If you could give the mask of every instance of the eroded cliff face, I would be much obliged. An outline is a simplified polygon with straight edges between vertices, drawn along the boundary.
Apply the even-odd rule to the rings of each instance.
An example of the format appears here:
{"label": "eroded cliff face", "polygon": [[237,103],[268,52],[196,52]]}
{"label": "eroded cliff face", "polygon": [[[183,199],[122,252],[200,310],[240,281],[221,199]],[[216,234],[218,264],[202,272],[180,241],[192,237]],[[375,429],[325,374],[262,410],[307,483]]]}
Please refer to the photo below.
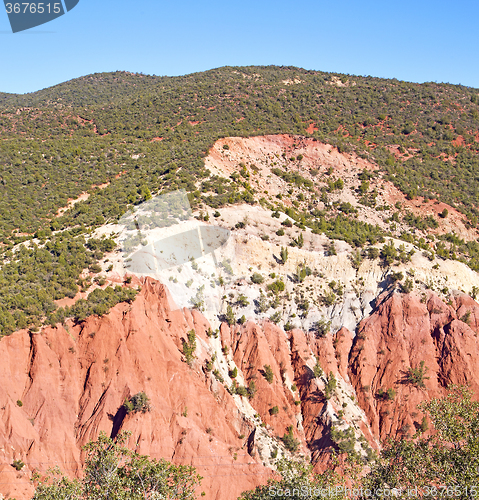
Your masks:
{"label": "eroded cliff face", "polygon": [[[28,481],[32,470],[44,471],[55,464],[70,475],[76,475],[80,470],[82,459],[81,446],[103,431],[112,436],[124,429],[133,431],[128,445],[140,453],[168,459],[180,464],[193,464],[204,478],[201,491],[206,491],[208,498],[218,499],[235,498],[242,491],[268,479],[269,471],[247,453],[243,436],[247,437],[254,428],[240,412],[222,384],[202,372],[200,363],[208,358],[207,325],[200,315],[186,311],[168,311],[165,288],[157,282],[147,281],[133,305],[119,304],[104,318],[92,317],[80,325],[44,329],[38,334],[18,332],[0,342],[1,363],[0,372],[0,461],[1,465],[0,490],[6,496],[29,498],[34,490]],[[152,412],[126,415],[122,407],[125,398],[143,390],[151,398]],[[182,342],[190,329],[196,330],[198,360],[192,369],[183,361]],[[11,465],[15,459],[22,459],[27,466],[18,473]]]}
{"label": "eroded cliff face", "polygon": [[[431,216],[437,219],[438,228],[428,231],[439,234],[453,232],[467,240],[477,240],[478,230],[470,227],[465,218],[456,208],[436,200],[427,200],[421,197],[410,200],[389,181],[384,178],[377,165],[355,154],[342,153],[335,147],[307,137],[283,134],[249,137],[228,137],[220,139],[212,146],[205,160],[205,165],[213,174],[228,178],[231,174],[240,172],[242,164],[248,169],[248,180],[266,199],[274,204],[278,194],[283,196],[282,203],[290,207],[295,196],[285,196],[291,186],[272,172],[275,167],[285,168],[288,172],[297,172],[316,185],[325,181],[318,172],[322,173],[331,168],[335,175],[344,180],[344,188],[337,195],[329,193],[330,201],[350,202],[358,211],[357,217],[365,222],[376,224],[394,233],[387,221],[394,211],[394,206],[399,202],[403,210],[413,213],[417,216]],[[390,207],[383,211],[372,210],[358,202],[357,188],[361,185],[357,175],[364,170],[378,173],[371,181],[371,189],[376,189],[378,193],[377,202],[384,207]],[[397,234],[410,230],[409,226],[397,223]],[[446,208],[450,214],[446,219],[437,216]],[[390,146],[390,152],[395,155],[399,155],[398,146]],[[319,192],[313,204],[322,209]],[[301,160],[293,161],[299,156]]]}
{"label": "eroded cliff face", "polygon": [[[130,447],[144,454],[194,466],[204,478],[198,494],[205,490],[207,499],[232,500],[245,490],[265,482],[272,473],[273,457],[289,456],[280,439],[291,425],[293,435],[299,442],[298,453],[312,459],[320,470],[328,462],[328,451],[338,446],[331,438],[331,430],[354,429],[353,447],[365,456],[385,438],[414,432],[423,420],[417,403],[444,394],[448,383],[467,383],[479,395],[479,305],[465,294],[452,297],[448,305],[431,292],[423,295],[392,292],[378,297],[370,315],[359,324],[356,335],[345,328],[323,337],[296,329],[286,332],[267,320],[258,325],[252,321],[232,327],[222,324],[217,338],[199,311],[169,310],[166,287],[150,279],[142,282],[142,291],[132,304],[119,304],[103,317],[91,317],[81,324],[43,328],[39,333],[20,331],[0,341],[0,493],[19,499],[30,498],[34,490],[28,479],[35,470],[42,473],[55,464],[71,476],[80,474],[83,457],[80,447],[103,431],[113,437],[122,430],[131,430]],[[126,398],[143,390],[151,398],[151,412],[127,414],[122,405]],[[254,382],[257,390],[250,399],[227,390],[233,381],[228,374],[237,367],[236,385],[248,387]],[[192,329],[196,335],[195,358],[189,367],[182,354],[183,342]],[[424,360],[423,388],[408,381],[408,368],[419,368]],[[18,472],[11,465],[18,458],[27,465]],[[331,392],[325,389],[333,375],[337,385]],[[272,382],[264,376],[267,364],[273,370]],[[395,391],[391,399],[379,395],[388,389]],[[319,375],[315,365],[320,365],[323,373]]]}
{"label": "eroded cliff face", "polygon": [[[416,407],[421,401],[443,395],[448,384],[460,384],[469,385],[475,394],[479,396],[479,345],[478,341],[479,325],[479,305],[467,295],[453,296],[447,305],[433,293],[421,296],[394,294],[378,299],[379,304],[373,314],[359,325],[358,334],[349,355],[349,376],[357,394],[359,403],[366,413],[374,435],[382,439],[399,434],[414,434],[421,424],[423,413]],[[408,376],[410,368],[420,370],[423,362],[423,383],[413,384]],[[396,393],[395,398],[380,397],[378,392],[393,389]]]}

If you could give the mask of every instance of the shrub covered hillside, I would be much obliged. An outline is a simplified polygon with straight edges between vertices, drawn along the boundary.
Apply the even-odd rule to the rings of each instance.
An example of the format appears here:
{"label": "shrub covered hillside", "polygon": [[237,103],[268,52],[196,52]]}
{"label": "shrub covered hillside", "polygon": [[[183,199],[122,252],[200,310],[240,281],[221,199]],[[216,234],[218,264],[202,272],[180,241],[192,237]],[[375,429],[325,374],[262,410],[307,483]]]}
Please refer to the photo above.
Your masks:
{"label": "shrub covered hillside", "polygon": [[[0,94],[0,237],[5,265],[1,271],[0,332],[4,334],[34,322],[41,322],[55,311],[53,300],[74,294],[81,285],[78,281],[79,272],[99,258],[100,251],[85,247],[87,230],[118,219],[129,207],[168,189],[186,188],[194,207],[203,202],[213,207],[239,202],[253,203],[261,198],[246,180],[213,178],[203,165],[208,149],[221,137],[285,133],[308,135],[337,147],[341,152],[354,152],[377,163],[387,178],[410,197],[438,198],[465,213],[472,228],[477,226],[479,190],[479,90],[466,87],[432,83],[414,84],[399,81],[308,71],[291,67],[226,67],[182,77],[158,77],[119,72],[90,75],[27,95]],[[360,232],[358,246],[379,238],[378,229],[359,224],[346,208],[335,218],[322,219],[313,228],[337,237]],[[12,246],[37,236],[41,245],[11,254]],[[71,247],[78,258],[65,268],[61,249]],[[57,211],[85,191],[91,195],[66,211]],[[32,286],[24,284],[24,276],[37,265]],[[466,250],[476,259],[476,247]]]}

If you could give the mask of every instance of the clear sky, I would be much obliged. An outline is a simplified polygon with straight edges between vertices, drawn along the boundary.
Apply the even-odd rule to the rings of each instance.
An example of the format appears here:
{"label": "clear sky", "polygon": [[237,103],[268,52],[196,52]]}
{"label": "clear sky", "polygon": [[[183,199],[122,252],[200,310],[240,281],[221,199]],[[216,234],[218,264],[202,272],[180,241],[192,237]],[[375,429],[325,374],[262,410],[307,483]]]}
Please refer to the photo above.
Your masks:
{"label": "clear sky", "polygon": [[80,0],[79,4],[67,14],[49,23],[25,32],[12,34],[6,13],[0,1],[0,91],[22,93],[35,91],[77,77],[96,72],[123,70],[159,75],[181,75],[227,65],[289,65],[317,70],[392,78],[418,82],[431,81],[455,83],[479,88],[479,0],[380,0],[300,0],[296,2],[279,0],[205,1],[117,0]]}

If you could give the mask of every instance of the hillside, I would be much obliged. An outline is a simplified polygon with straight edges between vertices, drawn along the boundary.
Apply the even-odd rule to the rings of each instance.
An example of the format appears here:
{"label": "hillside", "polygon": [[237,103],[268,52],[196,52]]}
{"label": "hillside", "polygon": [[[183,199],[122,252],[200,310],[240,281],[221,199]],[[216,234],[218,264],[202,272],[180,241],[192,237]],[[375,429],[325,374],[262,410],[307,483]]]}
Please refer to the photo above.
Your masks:
{"label": "hillside", "polygon": [[[31,475],[55,463],[71,475],[78,474],[84,459],[80,447],[102,430],[114,437],[120,430],[132,430],[131,442],[142,453],[198,467],[208,499],[233,500],[244,490],[266,482],[279,457],[303,457],[321,471],[330,464],[331,450],[355,456],[367,466],[388,438],[410,437],[425,424],[416,404],[444,394],[449,383],[468,384],[478,397],[479,269],[479,90],[436,83],[419,84],[282,67],[227,67],[182,77],[159,77],[121,72],[90,75],[27,95],[0,94],[0,350],[2,354],[0,405],[0,492],[23,500],[32,495]],[[174,233],[176,222],[161,203],[156,214],[144,206],[184,188],[193,212],[179,219],[184,233]],[[151,412],[128,413],[124,401],[143,391],[151,398]],[[184,257],[196,242],[180,235],[227,235],[217,248],[199,238],[200,257]],[[135,260],[126,252],[128,216],[136,209],[130,221],[140,257]],[[178,241],[176,265],[167,266],[161,240]],[[26,464],[20,471],[12,465],[18,459]],[[230,489],[221,488],[227,476]]]}
{"label": "hillside", "polygon": [[[399,188],[411,197],[423,195],[456,205],[475,220],[477,167],[478,101],[477,90],[456,86],[432,84],[410,84],[398,81],[310,72],[296,68],[253,67],[249,68],[223,68],[189,76],[170,78],[121,73],[92,75],[24,96],[10,96],[0,106],[0,130],[5,141],[2,148],[3,180],[5,190],[20,204],[28,195],[30,212],[14,221],[2,209],[2,228],[7,238],[17,226],[21,232],[32,232],[47,221],[43,220],[65,204],[68,197],[74,198],[97,183],[112,181],[113,185],[103,192],[101,209],[90,199],[84,209],[56,222],[61,225],[78,222],[93,223],[98,215],[115,215],[109,193],[115,186],[117,210],[141,200],[141,186],[148,186],[151,192],[161,188],[184,187],[193,191],[198,180],[208,175],[203,166],[203,158],[214,142],[221,137],[286,133],[307,134],[323,142],[338,146],[342,152],[354,151],[375,161]],[[42,152],[31,146],[31,139],[42,140]],[[113,176],[125,170],[129,174],[115,181]],[[225,186],[226,191],[237,192],[237,198],[243,190]],[[40,195],[46,202],[31,208]],[[228,198],[223,193],[215,203],[224,203]]]}
{"label": "hillside", "polygon": [[[467,228],[477,230],[478,169],[477,158],[478,115],[477,90],[442,84],[412,84],[391,80],[322,73],[293,68],[265,67],[231,68],[227,67],[182,77],[154,77],[127,73],[95,74],[24,96],[9,95],[0,103],[1,172],[0,233],[8,261],[12,245],[32,238],[62,240],[61,245],[70,245],[70,240],[80,241],[88,227],[96,227],[119,218],[128,208],[159,192],[185,187],[194,207],[204,204],[215,208],[239,202],[255,203],[263,197],[255,187],[240,179],[216,178],[205,168],[204,160],[215,141],[226,136],[256,136],[262,134],[293,133],[312,138],[343,154],[350,153],[373,164],[375,169],[365,176],[361,189],[363,202],[371,207],[382,208],[375,200],[377,189],[368,194],[369,178],[377,171],[411,200],[445,203],[464,214]],[[16,290],[22,290],[31,306],[18,304],[10,285],[18,271],[14,269],[0,276],[3,292],[0,322],[5,333],[38,322],[52,311],[52,302],[74,292],[78,269],[69,269],[64,277],[55,274],[58,284],[46,292],[49,300],[41,299],[46,285],[23,286],[21,278],[15,278]],[[334,205],[328,213],[303,222],[310,226],[337,225],[337,220],[354,223],[354,216]],[[477,268],[478,250],[476,241],[468,245],[451,235],[449,241],[457,249],[450,255],[468,260]],[[410,218],[411,225],[429,229],[437,223],[431,219]],[[313,190],[318,198],[335,187],[326,185]],[[335,231],[335,237],[343,237],[342,231]],[[71,205],[68,200],[83,200]],[[49,258],[54,264],[58,255]]]}

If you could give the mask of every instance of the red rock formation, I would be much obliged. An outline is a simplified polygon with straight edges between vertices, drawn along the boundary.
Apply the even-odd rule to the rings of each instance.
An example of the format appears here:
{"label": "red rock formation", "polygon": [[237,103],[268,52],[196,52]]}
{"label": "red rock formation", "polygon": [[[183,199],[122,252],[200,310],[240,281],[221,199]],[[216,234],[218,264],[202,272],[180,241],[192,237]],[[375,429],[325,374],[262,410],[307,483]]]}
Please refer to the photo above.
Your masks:
{"label": "red rock formation", "polygon": [[[210,326],[198,311],[170,310],[165,287],[148,279],[133,304],[119,304],[102,318],[91,317],[81,324],[45,328],[40,333],[18,332],[0,341],[0,492],[21,499],[29,498],[34,490],[28,479],[34,469],[44,473],[48,467],[56,465],[72,476],[81,472],[83,455],[80,447],[103,431],[112,437],[125,428],[133,433],[129,444],[141,453],[195,466],[204,479],[201,488],[210,499],[233,500],[243,491],[266,481],[272,472],[261,464],[250,439],[254,426],[222,384],[204,368],[213,351],[207,334]],[[246,385],[254,380],[257,390],[250,403],[272,436],[282,437],[290,425],[300,444],[300,452],[310,455],[320,471],[328,461],[327,450],[335,445],[328,436],[332,420],[342,409],[334,397],[327,401],[324,395],[324,379],[313,377],[313,368],[317,359],[326,373],[331,372],[355,389],[359,406],[364,410],[368,420],[358,424],[372,447],[378,439],[414,433],[424,417],[417,406],[421,401],[444,394],[449,383],[468,384],[479,395],[479,305],[466,295],[452,297],[447,304],[431,293],[424,299],[411,295],[393,293],[379,298],[374,312],[359,325],[356,336],[344,328],[335,334],[322,338],[297,330],[285,332],[269,321],[259,325],[249,322],[239,327],[221,326],[221,341],[233,358]],[[126,398],[143,390],[151,398],[152,412],[127,414],[122,405]],[[196,358],[189,367],[182,353],[182,344],[191,328],[195,330],[197,341]],[[408,382],[408,370],[420,367],[422,361],[424,365],[423,387]],[[263,375],[264,365],[271,366],[274,376],[270,384]],[[11,466],[15,459],[22,459],[27,465],[21,472]],[[394,390],[394,398],[380,397],[379,392]],[[278,413],[269,412],[276,405]]]}
{"label": "red rock formation", "polygon": [[[293,425],[295,436],[299,436],[296,430],[296,421],[294,416],[298,411],[294,404],[293,394],[284,384],[284,376],[289,376],[290,381],[294,378],[291,363],[287,335],[272,323],[266,322],[262,328],[249,321],[243,329],[237,331],[232,334],[232,351],[236,365],[243,373],[248,383],[254,380],[257,391],[251,403],[264,422],[272,428],[276,435],[283,436],[288,426]],[[269,384],[264,375],[264,368],[268,364],[274,372],[273,382]],[[278,414],[271,414],[270,409],[278,407]]]}
{"label": "red rock formation", "polygon": [[[414,434],[424,416],[417,406],[423,400],[444,395],[449,384],[468,384],[475,394],[479,394],[479,343],[477,338],[479,305],[468,296],[460,296],[447,305],[432,293],[426,301],[419,300],[416,296],[395,293],[384,299],[370,317],[361,322],[350,354],[349,375],[358,396],[359,403],[366,412],[375,437],[385,438],[405,434]],[[420,368],[422,361],[426,371],[423,382],[424,387],[408,383],[408,370]],[[381,398],[377,393],[391,389],[396,393],[394,399]]]}
{"label": "red rock formation", "polygon": [[[202,372],[200,364],[209,357],[206,351],[205,321],[198,313],[168,310],[165,289],[158,283],[147,281],[133,305],[120,304],[102,318],[92,317],[80,325],[45,329],[37,334],[18,332],[0,342],[1,365],[0,412],[0,492],[20,499],[29,497],[34,490],[27,480],[34,469],[43,472],[50,466],[58,465],[71,476],[77,474],[81,468],[82,456],[80,447],[103,431],[112,436],[124,428],[133,432],[129,443],[140,453],[171,460],[176,463],[193,465],[204,478],[200,489],[207,492],[207,498],[228,500],[267,479],[269,471],[247,454],[241,435],[248,435],[252,428],[239,412],[232,398],[221,385]],[[182,359],[182,341],[191,328],[197,329],[200,356],[192,370]],[[122,407],[125,398],[143,390],[150,397],[153,409],[150,413],[126,414]],[[22,459],[27,466],[19,474],[11,465],[14,459]]]}

